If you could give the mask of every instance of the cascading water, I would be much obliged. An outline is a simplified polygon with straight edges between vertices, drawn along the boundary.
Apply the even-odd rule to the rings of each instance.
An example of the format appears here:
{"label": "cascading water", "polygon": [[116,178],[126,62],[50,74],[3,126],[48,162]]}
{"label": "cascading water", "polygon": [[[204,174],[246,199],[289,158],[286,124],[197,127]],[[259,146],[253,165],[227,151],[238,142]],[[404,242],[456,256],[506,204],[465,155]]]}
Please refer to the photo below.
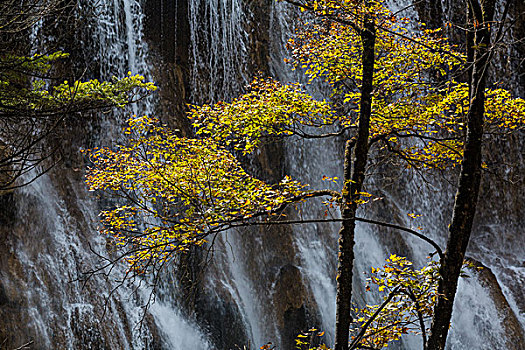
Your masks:
{"label": "cascading water", "polygon": [[[507,242],[497,240],[505,230],[505,223],[495,217],[489,227],[497,227],[499,232],[474,233],[473,242],[486,235],[495,234],[492,239],[508,249],[494,254],[490,252],[494,249],[488,241],[470,250],[471,256],[486,263],[496,274],[495,286],[471,271],[471,278],[461,280],[456,301],[448,347],[454,349],[517,348],[523,345],[523,310],[519,309],[515,300],[522,295],[511,287],[516,281],[522,280],[524,271],[519,261],[524,261],[523,238],[519,236],[513,224],[509,225],[518,243],[518,249],[509,247]],[[425,186],[422,178],[404,173],[398,174],[390,169],[387,177],[400,176],[396,181],[404,188],[385,189],[381,176],[372,176],[366,190],[384,198],[382,207],[369,206],[363,209],[359,215],[384,219],[389,222],[396,221],[408,227],[423,227],[425,233],[444,247],[453,199],[453,192],[446,182],[435,180],[432,185]],[[305,225],[294,228],[295,241],[301,261],[301,271],[315,297],[324,328],[328,334],[329,344],[332,340],[335,321],[335,266],[337,225],[326,225],[322,227]],[[366,273],[373,266],[382,266],[386,258],[392,253],[409,257],[418,265],[424,264],[431,249],[423,241],[394,232],[386,232],[375,227],[358,224],[356,232],[354,279],[354,303],[378,303],[379,295],[364,292]],[[342,144],[327,141],[314,143],[308,141],[298,142],[290,141],[287,146],[287,156],[290,175],[317,188],[325,188],[327,184],[319,181],[322,175],[342,177]],[[418,16],[407,1],[389,1],[389,7],[394,12],[401,10],[406,11],[401,15],[413,18]],[[405,349],[421,349],[421,339],[406,337],[398,347]],[[310,205],[302,214],[306,218],[322,218],[320,206]],[[504,292],[497,295],[506,301],[502,304],[494,301],[494,295],[487,291],[493,289],[499,290],[498,281]],[[423,214],[423,218],[417,222],[410,222],[406,214],[414,211]],[[510,314],[515,325],[507,326],[502,315]],[[483,231],[487,229],[482,226],[477,229]],[[277,69],[281,77],[286,75]],[[508,329],[517,327],[518,331]],[[513,338],[517,332],[522,334]]]}
{"label": "cascading water", "polygon": [[[7,337],[1,340],[1,348],[17,348],[23,344],[31,343],[29,348],[40,349],[62,348],[67,349],[145,349],[160,348],[181,349],[209,347],[197,327],[170,306],[161,302],[154,304],[146,314],[142,306],[149,292],[128,283],[115,290],[115,282],[124,274],[123,266],[118,267],[108,275],[94,275],[85,284],[77,280],[86,271],[94,269],[102,262],[93,252],[107,255],[105,239],[96,232],[98,204],[86,191],[79,169],[61,166],[12,194],[12,199],[8,204],[17,208],[3,225],[1,233],[2,267],[0,275],[0,289],[3,320],[0,329]],[[123,1],[79,2],[76,10],[79,16],[90,15],[85,18],[87,24],[80,37],[98,43],[91,48],[84,47],[84,55],[94,54],[91,63],[95,62],[100,72],[92,72],[103,79],[126,75],[128,71],[148,76],[147,47],[142,37],[142,11],[140,2],[132,0]],[[91,135],[101,143],[109,144],[121,125],[119,115],[151,111],[151,99],[129,110],[115,111],[102,121],[99,135]]]}
{"label": "cascading water", "polygon": [[[524,261],[523,242],[519,235],[514,237],[520,243],[513,248],[503,241],[499,243],[506,250],[498,250],[498,254],[487,253],[487,245],[478,245],[470,251],[471,256],[488,264],[494,271],[503,291],[499,296],[507,300],[510,305],[503,306],[495,302],[487,290],[500,288],[471,271],[472,278],[461,281],[451,331],[449,346],[456,349],[485,348],[508,348],[513,341],[523,341],[523,312],[516,301],[521,295],[512,285],[523,278],[523,269],[518,261]],[[422,226],[428,235],[444,246],[452,201],[453,193],[450,187],[438,180],[432,185],[421,187],[422,179],[416,176],[412,177],[403,172],[400,177],[405,185],[404,189],[382,189],[379,177],[367,185],[371,192],[378,191],[386,203],[380,208],[372,207],[361,215],[383,215],[389,221],[396,221],[408,226]],[[332,340],[335,321],[335,266],[337,225],[301,225],[293,228],[294,245],[298,259],[297,263],[304,281],[314,298],[323,329],[328,333],[328,343]],[[392,232],[387,233],[374,227],[358,225],[356,236],[356,256],[355,281],[357,296],[356,303],[377,302],[379,296],[372,293],[364,293],[364,271],[369,271],[370,266],[381,266],[391,252],[407,256],[419,265],[424,264],[431,250],[424,242]],[[311,184],[313,188],[325,188],[327,184],[320,181],[321,175],[341,177],[342,169],[341,156],[343,144],[336,141],[313,142],[292,140],[286,144],[287,169],[289,174],[303,182]],[[284,81],[293,80],[281,63],[287,52],[282,49],[284,45],[275,43],[290,31],[278,31],[271,36],[277,49],[273,52],[271,69],[274,75]],[[278,4],[273,7],[271,28],[294,28],[283,5]],[[317,203],[301,209],[301,218],[322,218],[322,207]],[[497,227],[499,232],[505,232],[505,223],[495,217],[487,228],[479,227],[480,232]],[[403,348],[421,348],[421,339],[409,338],[399,345]],[[511,319],[521,321],[513,326],[505,326],[501,314],[516,314]],[[425,216],[418,222],[411,222],[405,214],[417,211]],[[390,4],[393,11],[404,9],[409,3],[393,0]],[[478,230],[474,235],[474,241],[490,234],[500,237],[502,233],[490,232],[480,234]],[[521,335],[510,341],[509,328],[517,327]],[[513,223],[508,229],[517,232]],[[417,15],[413,12],[404,15],[412,17]],[[513,348],[519,348],[521,343],[514,343]],[[313,94],[318,94],[318,88],[314,88]]]}
{"label": "cascading water", "polygon": [[[313,325],[327,332],[326,341],[332,343],[335,320],[335,272],[338,224],[316,224],[228,232],[215,243],[212,263],[206,269],[194,310],[181,306],[183,297],[177,283],[162,285],[157,302],[152,305],[139,331],[142,304],[150,291],[144,288],[134,293],[134,285],[123,285],[111,296],[114,280],[123,272],[119,267],[112,275],[93,277],[84,288],[74,280],[80,272],[95,267],[99,261],[89,249],[105,253],[105,240],[96,232],[98,205],[85,191],[80,174],[73,168],[59,168],[14,194],[16,217],[1,228],[0,315],[8,314],[7,329],[22,329],[12,341],[13,345],[35,339],[35,348],[108,349],[149,348],[186,349],[234,348],[248,345],[255,349],[269,341],[284,349],[293,348],[293,336]],[[523,244],[508,244],[505,237],[520,240],[515,226],[496,218],[480,220],[469,254],[492,269],[495,275],[493,279],[476,274],[460,283],[449,343],[451,349],[509,348],[509,322],[522,340],[525,317],[519,287],[525,278]],[[189,0],[188,7],[191,66],[190,92],[194,103],[231,99],[241,92],[253,73],[249,69],[251,33],[261,28],[244,0]],[[79,11],[91,14],[87,34],[100,77],[104,79],[125,75],[129,71],[151,77],[148,60],[149,51],[143,36],[143,2],[136,0],[104,0],[94,7],[88,2],[80,2]],[[444,246],[452,194],[447,185],[435,182],[433,188],[419,189],[421,179],[390,170],[404,186],[403,190],[388,187],[375,176],[368,185],[370,191],[386,199],[360,214],[415,226],[421,225],[430,236]],[[364,292],[364,272],[371,266],[380,266],[391,252],[407,256],[418,264],[423,264],[430,249],[421,240],[359,224],[356,235],[355,303],[378,301],[378,295]],[[330,185],[321,176],[341,176],[343,143],[339,140],[288,140],[284,147],[286,173],[316,189]],[[268,73],[283,81],[298,80],[282,62],[287,53],[283,45],[294,28],[293,10],[283,3],[265,4],[268,17]],[[114,143],[122,115],[128,113],[151,113],[157,101],[150,99],[126,112],[116,111],[102,123],[97,143],[105,145]],[[321,202],[312,202],[293,217],[318,218],[325,214]],[[420,338],[409,338],[397,346],[406,349],[421,349]],[[405,214],[414,210],[425,215],[417,222],[410,222]],[[104,308],[102,296],[109,297],[105,318],[100,318]],[[322,96],[322,87],[309,86],[314,95]],[[401,9],[406,1],[391,1]],[[22,315],[19,320],[12,319],[14,314]],[[330,184],[335,189],[342,184]]]}
{"label": "cascading water", "polygon": [[247,34],[244,28],[246,20],[243,8],[243,1],[235,0],[191,0],[189,4],[190,29],[192,62],[192,78],[191,89],[194,102],[208,103],[235,96],[240,93],[247,82],[248,74],[247,69]]}

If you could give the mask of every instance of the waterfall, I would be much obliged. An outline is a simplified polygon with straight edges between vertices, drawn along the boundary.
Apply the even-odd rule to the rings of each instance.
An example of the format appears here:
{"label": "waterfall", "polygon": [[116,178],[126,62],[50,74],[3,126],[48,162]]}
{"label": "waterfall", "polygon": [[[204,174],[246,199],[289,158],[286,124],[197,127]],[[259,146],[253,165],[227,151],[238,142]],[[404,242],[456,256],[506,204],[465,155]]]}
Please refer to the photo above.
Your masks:
{"label": "waterfall", "polygon": [[[184,294],[179,283],[162,283],[156,300],[145,314],[142,307],[151,293],[150,289],[127,283],[112,292],[126,268],[120,265],[108,275],[96,275],[85,285],[75,280],[82,272],[96,267],[101,261],[91,250],[107,255],[106,240],[96,230],[101,203],[86,191],[81,175],[75,167],[61,166],[12,195],[16,208],[13,221],[0,228],[1,267],[0,272],[0,310],[10,315],[5,325],[11,329],[22,329],[9,341],[18,346],[34,338],[36,349],[60,348],[75,349],[217,349],[248,346],[256,349],[270,341],[283,349],[293,348],[293,337],[299,331],[314,326],[326,332],[324,340],[329,344],[333,343],[335,319],[335,279],[338,224],[315,224],[231,231],[219,237],[213,247],[213,258],[204,272],[197,299],[189,307],[183,305]],[[475,273],[460,282],[448,345],[449,349],[509,348],[510,333],[523,334],[525,311],[521,286],[525,281],[523,238],[518,235],[523,222],[518,202],[516,209],[519,223],[510,223],[499,217],[498,210],[481,212],[468,254],[491,269],[494,277]],[[250,71],[251,34],[261,29],[245,0],[188,0],[190,74],[188,92],[192,103],[206,103],[233,98],[242,91],[255,72]],[[130,72],[152,78],[152,55],[144,34],[144,0],[102,0],[96,4],[81,0],[77,10],[87,18],[82,39],[92,57],[93,75],[107,80]],[[386,186],[379,176],[372,176],[367,188],[385,199],[363,209],[360,215],[394,221],[409,226],[422,226],[427,234],[444,247],[453,196],[452,187],[439,179],[422,188],[422,179],[403,170],[386,169],[392,177],[398,176],[397,187]],[[391,252],[406,255],[421,267],[431,249],[422,241],[397,233],[358,223],[356,231],[356,255],[354,279],[356,304],[377,303],[379,294],[364,292],[365,272],[382,265]],[[289,139],[283,145],[286,173],[316,189],[328,187],[337,190],[343,185],[320,180],[324,176],[342,178],[343,140],[305,140]],[[280,1],[268,5],[268,72],[283,82],[301,80],[300,72],[291,72],[282,60],[287,56],[285,42],[294,30],[296,11]],[[151,97],[125,110],[117,110],[99,118],[100,126],[91,130],[98,146],[117,144],[122,120],[135,113],[152,114],[160,98]],[[324,216],[324,208],[319,200],[300,207],[300,213],[287,213],[292,218],[318,218]],[[393,348],[421,349],[421,338],[408,337]],[[323,85],[311,85],[306,88],[315,96],[323,96]],[[415,211],[425,215],[413,222],[405,214]],[[409,2],[391,0],[390,4],[400,9]]]}
{"label": "waterfall", "polygon": [[[481,226],[473,234],[471,246],[475,246],[466,254],[488,264],[495,275],[511,308],[501,308],[488,291],[499,286],[493,286],[470,270],[468,279],[461,279],[456,301],[448,347],[452,349],[505,348],[509,346],[509,327],[504,327],[503,314],[514,313],[521,324],[521,334],[523,334],[523,307],[515,300],[523,294],[515,291],[514,283],[523,280],[525,271],[518,261],[525,261],[524,241],[517,233],[515,226],[493,217],[488,226]],[[359,215],[372,217],[386,214],[387,221],[398,220],[407,227],[423,227],[425,233],[444,247],[453,199],[453,188],[439,179],[427,187],[420,185],[425,183],[421,177],[402,172],[399,176],[404,189],[393,189],[377,187],[378,177],[373,175],[368,186],[370,192],[385,198],[383,207],[364,207]],[[335,323],[335,283],[336,245],[338,225],[303,225],[294,227],[293,232],[303,278],[314,295],[328,343],[332,342]],[[418,239],[393,232],[387,233],[375,227],[358,224],[356,230],[354,281],[355,302],[361,305],[365,303],[376,303],[380,300],[377,294],[364,292],[366,274],[371,266],[380,267],[391,253],[407,256],[420,266],[424,264],[431,250],[427,244]],[[342,142],[332,141],[294,141],[287,143],[287,166],[291,176],[316,188],[323,188],[328,186],[319,179],[324,175],[342,177]],[[273,21],[283,28],[294,28],[288,19],[284,8],[276,5]],[[318,203],[302,209],[301,216],[305,218],[322,218],[322,206]],[[421,340],[407,336],[399,346],[404,349],[421,349]],[[283,64],[274,59],[274,73],[282,80],[290,80],[290,74],[283,71]],[[389,7],[395,12],[409,5],[406,1],[389,1]],[[509,237],[502,233],[512,229],[517,246],[497,237]],[[420,220],[412,223],[405,214],[416,211],[424,215]],[[412,18],[417,17],[414,9],[408,8],[402,15]],[[319,95],[319,86],[308,87],[314,95]],[[287,54],[281,49],[276,56],[282,59]],[[287,39],[277,35],[274,40]],[[489,242],[497,242],[497,249]],[[476,244],[480,240],[484,240],[483,244]],[[391,176],[397,176],[394,170]]]}
{"label": "waterfall", "polygon": [[[125,76],[129,71],[133,74],[140,74],[151,80],[151,76],[148,58],[148,47],[144,39],[144,16],[140,0],[107,0],[102,3],[80,2],[80,10],[84,15],[88,16],[92,22],[88,31],[96,41],[93,48],[86,48],[87,51],[93,54],[95,60],[99,62],[99,72],[97,72],[101,79],[108,80],[115,76]],[[152,114],[153,101],[149,99],[142,103],[131,105],[131,111],[135,114],[141,113]],[[120,112],[115,114],[124,114]]]}
{"label": "waterfall", "polygon": [[[8,332],[2,346],[15,348],[32,341],[31,348],[40,349],[62,348],[67,349],[204,349],[210,347],[197,326],[183,316],[172,304],[158,301],[146,312],[143,307],[151,291],[129,281],[118,287],[117,281],[125,274],[125,267],[118,265],[110,272],[94,275],[85,282],[83,272],[96,269],[103,261],[95,254],[108,255],[106,239],[97,232],[100,204],[86,189],[79,169],[60,165],[30,184],[14,192],[8,205],[14,206],[12,221],[6,222],[1,229],[2,265],[0,276],[0,290],[2,313],[8,315],[3,325]],[[142,2],[133,0],[106,0],[101,2],[79,2],[76,15],[83,17],[85,26],[76,35],[83,44],[89,43],[93,47],[84,47],[83,55],[92,55],[88,69],[98,78],[111,80],[113,76],[124,77],[128,71],[151,78],[148,60],[148,47],[143,39],[142,16]],[[97,135],[91,135],[101,144],[113,144],[124,119],[133,113],[152,113],[154,99],[150,98],[125,110],[117,110],[99,116],[100,128],[90,128],[92,132],[100,130]],[[42,20],[31,36],[41,35]],[[62,148],[72,147],[66,140]],[[86,120],[87,125],[97,123]],[[98,67],[98,71],[92,71],[93,67]],[[77,154],[78,148],[70,152]]]}
{"label": "waterfall", "polygon": [[189,5],[190,28],[192,63],[192,82],[191,86],[194,102],[208,103],[236,96],[241,92],[249,77],[246,70],[247,64],[247,34],[244,29],[246,19],[243,8],[243,0],[190,0]]}
{"label": "waterfall", "polygon": [[[102,38],[100,56],[104,63],[101,67],[101,76],[105,79],[109,79],[113,76],[124,76],[128,71],[134,74],[140,74],[151,80],[152,76],[150,67],[149,50],[144,38],[144,20],[143,1],[137,0],[107,0],[104,6],[96,5],[94,13],[97,23],[95,33],[96,37]],[[164,347],[171,349],[208,348],[209,344],[197,326],[192,321],[185,318],[174,303],[168,297],[165,301],[156,300],[148,310],[154,318],[155,322],[161,333],[161,342]],[[156,101],[155,97],[149,97],[139,103],[131,106],[133,114],[143,113],[152,116]],[[139,292],[139,302],[143,303],[151,296],[152,290],[141,288]],[[108,123],[116,123],[117,128],[121,127],[121,119],[117,116],[123,111],[115,111],[116,119],[109,119]],[[111,134],[105,137],[110,143],[114,142],[115,134]],[[135,320],[129,323],[136,327],[139,323]]]}

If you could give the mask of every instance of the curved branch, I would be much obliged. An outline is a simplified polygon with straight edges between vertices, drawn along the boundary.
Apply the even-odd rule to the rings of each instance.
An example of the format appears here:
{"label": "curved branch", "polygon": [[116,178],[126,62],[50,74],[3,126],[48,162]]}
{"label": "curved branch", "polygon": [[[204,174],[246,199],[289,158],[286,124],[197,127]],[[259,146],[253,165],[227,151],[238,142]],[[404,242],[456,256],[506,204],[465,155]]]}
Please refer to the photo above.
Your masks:
{"label": "curved branch", "polygon": [[397,229],[409,233],[423,240],[431,245],[435,248],[441,260],[443,256],[443,251],[436,242],[422,234],[414,230],[395,224],[387,223],[379,221],[355,217],[354,220],[358,221],[377,225]]}
{"label": "curved branch", "polygon": [[292,224],[305,224],[312,223],[335,222],[341,222],[351,220],[387,227],[399,230],[404,232],[409,233],[423,240],[428,243],[434,248],[441,259],[443,255],[443,252],[439,245],[431,239],[420,233],[414,230],[395,224],[374,220],[356,217],[352,218],[346,219],[321,219],[299,220],[272,221],[256,222],[244,222],[237,224],[228,225],[228,228],[221,228],[221,230],[225,230],[231,228],[235,228],[251,226],[281,225]]}

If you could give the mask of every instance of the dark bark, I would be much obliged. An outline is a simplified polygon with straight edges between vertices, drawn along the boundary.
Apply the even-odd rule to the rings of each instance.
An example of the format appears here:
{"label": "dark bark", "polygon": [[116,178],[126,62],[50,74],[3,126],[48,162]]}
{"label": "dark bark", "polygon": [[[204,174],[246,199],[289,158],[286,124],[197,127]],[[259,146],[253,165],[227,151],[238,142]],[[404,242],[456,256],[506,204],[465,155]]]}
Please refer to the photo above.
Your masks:
{"label": "dark bark", "polygon": [[513,5],[512,12],[512,16],[516,21],[514,25],[513,31],[515,40],[513,43],[514,49],[517,53],[518,56],[517,63],[515,70],[518,76],[518,89],[520,96],[525,96],[525,27],[525,1],[514,0],[512,4]]}
{"label": "dark bark", "polygon": [[441,1],[429,0],[415,0],[413,2],[418,15],[420,21],[426,24],[427,29],[435,29],[439,28],[443,26],[443,9]]}
{"label": "dark bark", "polygon": [[[368,141],[369,135],[373,84],[375,40],[375,24],[372,18],[365,16],[363,29],[359,32],[363,45],[362,62],[363,70],[358,133],[354,148],[352,142],[348,140],[345,147],[344,164],[344,185],[342,194],[343,202],[341,209],[343,222],[339,234],[339,246],[337,280],[336,319],[335,342],[334,350],[348,349],[349,335],[349,328],[352,321],[351,310],[351,305],[354,251],[355,218],[357,210],[357,204],[365,177],[365,171],[368,159],[369,145]],[[352,168],[352,157],[354,161]]]}
{"label": "dark bark", "polygon": [[461,171],[456,195],[452,220],[450,225],[446,251],[441,262],[440,273],[441,277],[438,287],[439,296],[435,308],[431,328],[431,334],[427,343],[427,350],[441,350],[445,348],[452,312],[459,277],[470,236],[477,203],[481,177],[481,160],[484,117],[485,89],[487,73],[490,56],[490,26],[487,24],[493,20],[495,0],[481,2],[477,0],[469,0],[469,7],[470,21],[475,34],[468,44],[469,56],[472,55],[473,63],[469,82],[470,107],[467,116],[467,137],[465,145]]}

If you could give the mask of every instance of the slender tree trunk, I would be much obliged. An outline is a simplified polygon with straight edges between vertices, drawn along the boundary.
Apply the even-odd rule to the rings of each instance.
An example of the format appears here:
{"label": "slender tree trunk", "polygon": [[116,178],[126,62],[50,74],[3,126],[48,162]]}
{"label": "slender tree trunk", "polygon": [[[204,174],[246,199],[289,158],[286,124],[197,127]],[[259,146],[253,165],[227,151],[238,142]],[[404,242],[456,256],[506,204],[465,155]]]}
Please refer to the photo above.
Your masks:
{"label": "slender tree trunk", "polygon": [[435,308],[431,328],[431,334],[427,342],[427,350],[443,350],[446,343],[458,281],[471,232],[476,209],[481,178],[481,161],[484,118],[485,88],[489,61],[490,29],[489,22],[493,20],[495,0],[485,1],[481,3],[477,0],[469,0],[469,11],[474,31],[473,40],[468,40],[468,51],[474,49],[469,89],[470,101],[470,106],[467,116],[467,137],[465,145],[461,171],[455,201],[454,210],[451,223],[449,227],[449,235],[447,243],[447,248],[441,263],[440,273],[441,277],[438,288],[439,296]]}
{"label": "slender tree trunk", "polygon": [[[358,134],[353,150],[351,140],[346,141],[344,160],[344,184],[342,193],[343,201],[341,209],[343,219],[349,219],[343,221],[339,234],[339,247],[337,281],[336,316],[335,345],[333,350],[343,350],[348,348],[349,338],[349,328],[352,321],[351,310],[351,305],[354,251],[355,216],[357,209],[357,204],[365,177],[365,171],[368,159],[369,144],[368,143],[372,100],[375,41],[375,27],[374,20],[369,15],[365,15],[363,30],[360,32],[363,45],[362,62],[363,69]],[[354,161],[352,171],[352,157]]]}

